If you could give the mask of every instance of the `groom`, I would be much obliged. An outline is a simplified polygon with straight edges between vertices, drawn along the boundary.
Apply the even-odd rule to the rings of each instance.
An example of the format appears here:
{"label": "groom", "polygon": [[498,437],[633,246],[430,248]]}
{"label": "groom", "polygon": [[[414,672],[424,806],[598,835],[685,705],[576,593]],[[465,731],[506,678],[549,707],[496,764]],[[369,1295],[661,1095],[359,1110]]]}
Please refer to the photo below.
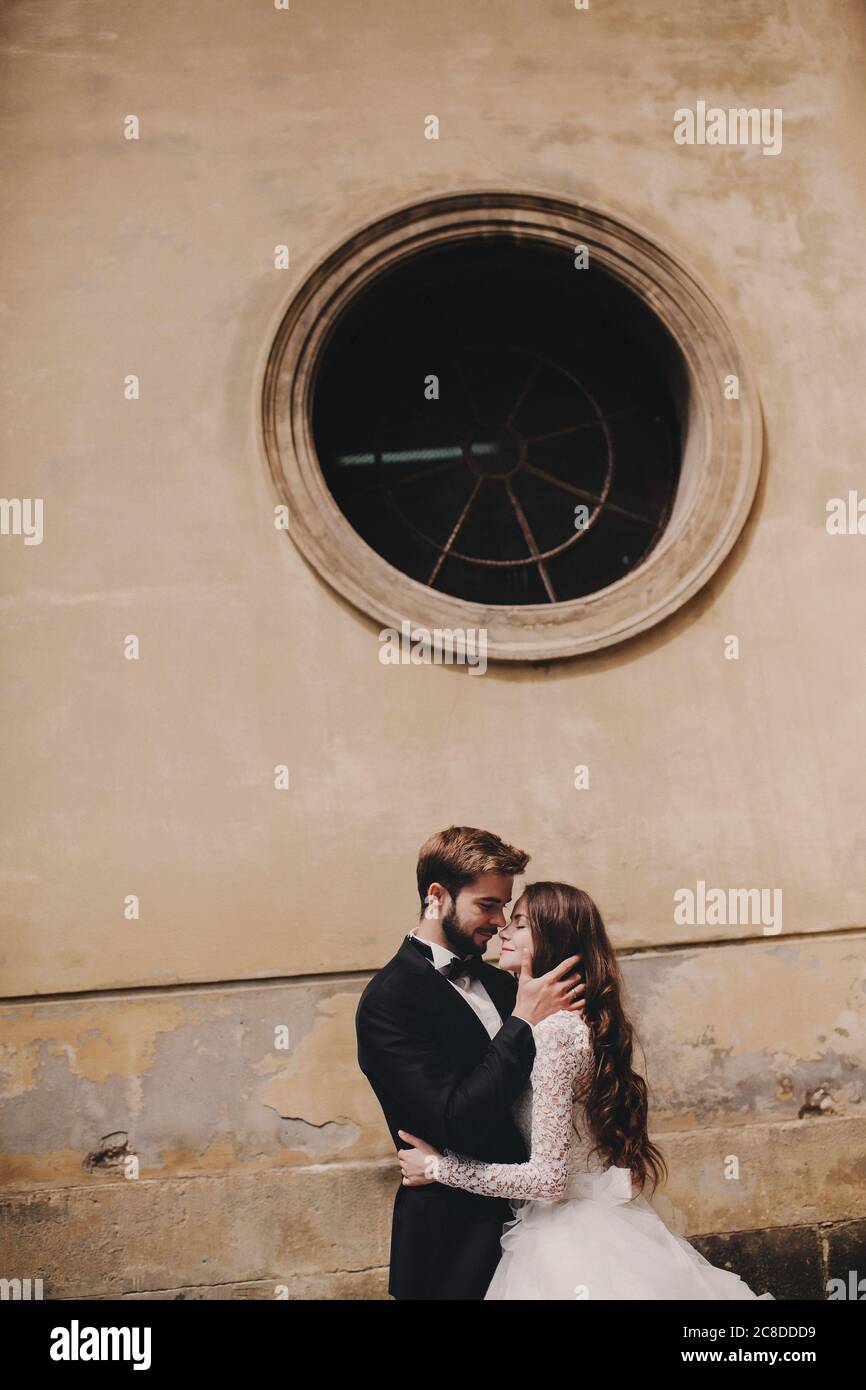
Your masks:
{"label": "groom", "polygon": [[[536,1052],[531,1026],[563,1008],[582,1008],[582,990],[574,956],[540,978],[521,977],[520,982],[482,960],[488,942],[505,923],[503,910],[512,897],[513,877],[523,873],[530,857],[486,830],[452,827],[431,837],[421,848],[416,869],[422,918],[393,957],[364,988],[356,1015],[359,1066],[377,1095],[396,1148],[404,1147],[399,1130],[422,1136],[435,1147],[488,1161],[511,1163],[526,1161],[526,1150],[510,1115],[510,1106],[528,1082]],[[482,1300],[498,1262],[503,1224],[512,1214],[509,1202],[434,1183],[397,1189],[393,1213],[389,1293],[396,1299]]]}

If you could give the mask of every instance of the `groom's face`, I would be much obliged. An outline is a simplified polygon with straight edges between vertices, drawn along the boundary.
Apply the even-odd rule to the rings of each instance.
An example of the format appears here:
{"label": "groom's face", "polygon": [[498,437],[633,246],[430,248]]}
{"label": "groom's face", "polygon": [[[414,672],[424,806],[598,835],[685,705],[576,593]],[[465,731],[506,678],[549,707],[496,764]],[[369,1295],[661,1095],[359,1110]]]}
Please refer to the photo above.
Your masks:
{"label": "groom's face", "polygon": [[460,891],[454,901],[446,893],[446,904],[440,920],[441,930],[450,948],[459,955],[483,955],[489,942],[505,924],[504,909],[512,897],[513,877],[490,871],[480,876]]}

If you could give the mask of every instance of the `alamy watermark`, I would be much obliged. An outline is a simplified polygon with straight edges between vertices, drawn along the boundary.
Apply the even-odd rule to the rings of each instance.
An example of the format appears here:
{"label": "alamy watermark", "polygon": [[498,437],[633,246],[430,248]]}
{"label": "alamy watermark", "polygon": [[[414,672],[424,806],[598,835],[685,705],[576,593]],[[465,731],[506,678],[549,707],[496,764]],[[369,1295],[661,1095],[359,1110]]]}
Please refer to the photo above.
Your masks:
{"label": "alamy watermark", "polygon": [[0,1301],[27,1301],[43,1299],[43,1281],[41,1277],[32,1279],[28,1277],[23,1279],[18,1277],[10,1279],[5,1277],[0,1279]]}
{"label": "alamy watermark", "polygon": [[52,1329],[49,1356],[53,1361],[125,1361],[133,1363],[133,1370],[148,1370],[151,1364],[151,1328],[135,1326],[106,1327],[102,1326],[81,1326],[77,1319],[72,1319],[70,1327],[60,1325]]}
{"label": "alamy watermark", "polygon": [[858,1278],[858,1271],[848,1270],[847,1282],[841,1278],[832,1278],[826,1283],[828,1301],[866,1301],[866,1278]]}
{"label": "alamy watermark", "polygon": [[485,674],[487,667],[487,630],[483,628],[428,629],[403,620],[399,632],[394,628],[385,628],[379,632],[379,660],[382,664],[409,665],[466,665],[470,675]]}
{"label": "alamy watermark", "polygon": [[831,535],[866,535],[866,498],[861,498],[856,490],[850,488],[846,498],[837,497],[828,499],[826,503],[826,520],[825,525],[827,533]]}
{"label": "alamy watermark", "polygon": [[43,539],[43,498],[0,498],[0,536],[24,536],[24,545],[40,545]]}
{"label": "alamy watermark", "polygon": [[782,110],[778,108],[708,108],[705,101],[698,100],[694,109],[680,108],[674,111],[674,142],[681,145],[761,145],[763,155],[777,156],[782,150]]}
{"label": "alamy watermark", "polygon": [[782,929],[782,890],[765,888],[707,888],[705,880],[698,880],[695,889],[679,888],[674,893],[674,924],[679,925],[761,925],[765,935],[779,934]]}

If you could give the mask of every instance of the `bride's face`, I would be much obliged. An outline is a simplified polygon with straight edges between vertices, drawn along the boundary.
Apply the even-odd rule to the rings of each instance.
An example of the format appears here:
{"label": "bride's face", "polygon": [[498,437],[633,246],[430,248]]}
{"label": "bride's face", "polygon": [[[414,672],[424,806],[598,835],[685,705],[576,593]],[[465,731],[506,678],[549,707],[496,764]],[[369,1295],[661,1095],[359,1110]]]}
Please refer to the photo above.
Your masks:
{"label": "bride's face", "polygon": [[532,958],[531,932],[522,897],[515,905],[509,922],[500,931],[501,954],[499,964],[501,969],[518,975],[524,963],[529,969]]}

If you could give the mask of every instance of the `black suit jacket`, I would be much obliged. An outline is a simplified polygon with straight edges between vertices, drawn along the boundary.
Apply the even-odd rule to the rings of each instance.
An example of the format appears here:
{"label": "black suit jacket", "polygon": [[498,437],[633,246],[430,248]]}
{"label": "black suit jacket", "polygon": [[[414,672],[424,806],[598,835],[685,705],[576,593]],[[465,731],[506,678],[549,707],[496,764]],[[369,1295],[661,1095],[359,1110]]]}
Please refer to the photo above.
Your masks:
{"label": "black suit jacket", "polygon": [[[437,1147],[488,1161],[525,1162],[527,1152],[511,1117],[510,1106],[528,1081],[536,1053],[532,1031],[527,1022],[510,1017],[518,988],[512,976],[482,961],[480,978],[504,1022],[493,1041],[471,1006],[419,950],[406,939],[392,960],[367,984],[355,1015],[359,1064],[377,1095],[396,1148],[407,1147],[396,1131],[401,1128]],[[416,1188],[398,1187],[393,1213],[389,1293],[397,1299],[482,1299],[498,1262],[503,1223],[512,1215],[508,1202],[435,1183]]]}

